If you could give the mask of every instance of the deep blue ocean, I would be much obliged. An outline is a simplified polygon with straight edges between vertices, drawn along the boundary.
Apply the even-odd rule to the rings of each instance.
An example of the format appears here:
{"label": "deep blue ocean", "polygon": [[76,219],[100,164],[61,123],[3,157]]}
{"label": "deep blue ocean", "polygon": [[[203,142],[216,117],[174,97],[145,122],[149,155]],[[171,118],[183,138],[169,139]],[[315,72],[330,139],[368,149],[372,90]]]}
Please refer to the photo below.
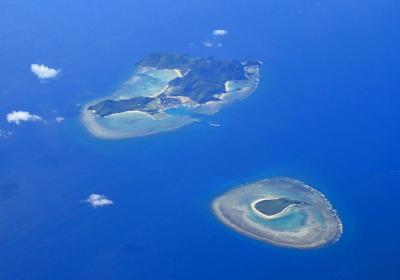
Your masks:
{"label": "deep blue ocean", "polygon": [[[69,0],[0,0],[0,129],[14,132],[10,138],[0,138],[0,279],[172,279],[400,279],[400,226],[399,219],[400,181],[400,110],[399,49],[400,3],[395,0],[258,1],[176,0],[141,1]],[[92,137],[79,122],[80,106],[88,101],[111,93],[131,74],[135,63],[145,55],[158,51],[244,60],[259,59],[263,61],[260,86],[249,98],[225,108],[209,120],[222,126],[217,127],[195,124],[176,131],[143,138],[108,141]],[[343,237],[332,246],[311,250],[299,250],[274,247],[242,236],[221,224],[214,216],[210,208],[211,201],[225,191],[240,184],[275,176],[287,176],[301,180],[324,193],[339,213],[344,225]],[[29,70],[32,63],[45,64],[62,70],[60,77],[45,83],[40,82]],[[14,110],[23,110],[42,116],[47,122],[8,124],[5,115]],[[91,193],[104,194],[114,201],[114,205],[95,209],[82,202]],[[211,31],[217,28],[227,29],[229,33],[219,39],[223,47],[206,48],[202,43],[212,38]],[[54,122],[54,118],[61,115],[66,119],[61,123]]]}

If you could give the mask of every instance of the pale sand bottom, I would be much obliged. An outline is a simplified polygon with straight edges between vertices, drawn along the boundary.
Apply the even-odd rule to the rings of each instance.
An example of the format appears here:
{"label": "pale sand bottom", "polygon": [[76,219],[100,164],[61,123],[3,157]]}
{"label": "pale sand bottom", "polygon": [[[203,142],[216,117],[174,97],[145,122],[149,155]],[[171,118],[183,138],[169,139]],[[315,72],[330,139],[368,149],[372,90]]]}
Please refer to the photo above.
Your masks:
{"label": "pale sand bottom", "polygon": [[[224,224],[237,231],[247,236],[269,243],[279,246],[297,248],[303,249],[320,247],[326,245],[331,244],[337,241],[342,233],[342,224],[339,218],[329,202],[321,193],[315,190],[299,181],[287,178],[278,178],[267,180],[261,180],[251,184],[236,188],[215,199],[212,205],[214,213]],[[289,208],[287,214],[283,217],[271,220],[265,219],[253,213],[251,207],[251,203],[260,198],[269,199],[273,199],[277,197],[286,197],[290,199],[305,201],[307,204],[303,206],[293,207]]]}
{"label": "pale sand bottom", "polygon": [[196,119],[186,116],[171,116],[167,115],[163,118],[158,119],[146,113],[138,111],[133,111],[116,114],[105,118],[101,118],[97,116],[91,111],[87,110],[86,107],[82,110],[81,117],[81,121],[91,134],[102,139],[120,139],[136,137],[141,137],[157,133],[171,131],[182,127],[196,121]]}
{"label": "pale sand bottom", "polygon": [[172,80],[178,77],[183,74],[179,70],[173,69],[159,69],[147,67],[138,67],[135,72],[127,81],[123,83],[121,87],[108,98],[119,100],[123,99],[127,99],[140,96],[155,97],[165,91],[168,87],[168,83]]}
{"label": "pale sand bottom", "polygon": [[[156,118],[144,112],[136,111],[124,112],[101,118],[86,109],[86,105],[82,111],[81,121],[91,134],[97,137],[105,139],[120,139],[134,137],[140,137],[163,132],[175,130],[196,121],[189,113],[211,115],[219,111],[222,107],[235,101],[246,97],[254,91],[258,84],[258,67],[246,68],[246,77],[249,79],[242,81],[232,81],[226,83],[226,88],[228,92],[219,95],[220,101],[216,102],[210,102],[200,105],[192,101],[186,97],[177,97],[182,103],[181,109],[186,110],[189,114],[171,115],[164,113],[157,114],[162,117]],[[118,90],[109,98],[116,100],[131,98],[137,96],[146,96],[153,97],[165,91],[168,87],[168,81],[183,75],[180,71],[176,69],[162,70],[143,67],[136,69],[135,74]],[[137,74],[143,75],[140,78]]]}
{"label": "pale sand bottom", "polygon": [[211,115],[215,114],[222,109],[222,107],[226,106],[232,103],[246,98],[253,93],[258,86],[259,78],[258,67],[252,68],[246,68],[246,74],[247,80],[239,81],[227,81],[225,84],[225,92],[220,94],[215,95],[215,97],[221,99],[218,101],[210,101],[200,105],[192,111],[199,114]]}
{"label": "pale sand bottom", "polygon": [[[293,204],[289,205],[283,209],[283,210],[278,213],[272,215],[268,215],[261,212],[256,208],[256,204],[264,200],[270,200],[272,199],[261,198],[256,200],[251,203],[251,208],[255,214],[259,216],[264,219],[276,219],[286,215],[290,208],[294,207],[298,204]],[[273,198],[276,199],[280,199],[278,198]]]}

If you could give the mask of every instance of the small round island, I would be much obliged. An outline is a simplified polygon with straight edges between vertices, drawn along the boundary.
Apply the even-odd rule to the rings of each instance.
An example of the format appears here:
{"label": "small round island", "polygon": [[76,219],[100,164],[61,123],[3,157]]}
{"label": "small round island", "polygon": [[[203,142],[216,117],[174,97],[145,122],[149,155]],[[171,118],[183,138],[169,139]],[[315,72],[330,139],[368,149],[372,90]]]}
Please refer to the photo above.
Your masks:
{"label": "small round island", "polygon": [[314,248],[334,243],[338,240],[342,232],[342,224],[338,216],[328,200],[318,191],[297,180],[286,178],[274,178],[262,180],[236,188],[215,199],[212,205],[214,213],[224,224],[245,235],[274,245],[301,249]]}

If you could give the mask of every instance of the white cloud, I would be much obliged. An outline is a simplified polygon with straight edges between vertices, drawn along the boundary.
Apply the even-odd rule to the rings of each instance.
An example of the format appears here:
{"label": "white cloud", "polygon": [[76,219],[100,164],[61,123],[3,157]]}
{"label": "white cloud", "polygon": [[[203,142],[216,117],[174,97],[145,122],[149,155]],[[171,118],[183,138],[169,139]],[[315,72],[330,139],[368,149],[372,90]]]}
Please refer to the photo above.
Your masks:
{"label": "white cloud", "polygon": [[43,119],[41,117],[37,115],[31,114],[29,112],[23,111],[13,111],[12,113],[8,113],[7,116],[7,121],[10,123],[14,123],[18,125],[22,122],[33,121],[31,122],[40,121]]}
{"label": "white cloud", "polygon": [[34,64],[32,64],[31,67],[31,71],[40,79],[48,79],[55,78],[61,71],[60,69],[56,69],[50,68],[44,65]]}
{"label": "white cloud", "polygon": [[60,117],[56,117],[56,121],[59,123],[64,121],[66,119],[64,117],[58,116]]}
{"label": "white cloud", "polygon": [[219,38],[228,34],[228,31],[224,29],[216,29],[212,31],[213,37],[210,39],[205,40],[207,41],[203,41],[203,45],[208,48],[219,47],[223,47],[223,45],[220,41],[222,40]]}
{"label": "white cloud", "polygon": [[228,34],[228,31],[224,29],[216,29],[213,31],[213,35],[216,36],[224,36]]}
{"label": "white cloud", "polygon": [[84,201],[90,204],[92,206],[96,208],[99,207],[101,207],[114,204],[113,203],[113,201],[109,199],[104,195],[96,194],[92,194]]}
{"label": "white cloud", "polygon": [[0,129],[0,138],[8,138],[12,136],[13,134],[13,132]]}
{"label": "white cloud", "polygon": [[214,44],[212,42],[207,41],[203,42],[203,44],[204,46],[210,48],[211,46],[212,48]]}

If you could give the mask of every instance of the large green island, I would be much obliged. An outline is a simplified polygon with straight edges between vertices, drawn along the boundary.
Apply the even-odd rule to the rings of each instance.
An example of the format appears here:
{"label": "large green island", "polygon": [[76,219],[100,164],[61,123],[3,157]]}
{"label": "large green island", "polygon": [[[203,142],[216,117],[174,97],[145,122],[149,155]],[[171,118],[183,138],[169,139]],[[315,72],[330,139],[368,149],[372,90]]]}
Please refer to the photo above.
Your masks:
{"label": "large green island", "polygon": [[240,62],[236,60],[219,60],[211,58],[201,58],[184,55],[154,53],[145,57],[137,63],[133,75],[112,94],[108,97],[93,101],[86,105],[82,112],[82,120],[87,129],[97,137],[113,139],[144,136],[156,133],[173,130],[200,120],[201,115],[208,115],[215,114],[225,105],[246,97],[256,89],[259,79],[259,61],[252,61]]}

